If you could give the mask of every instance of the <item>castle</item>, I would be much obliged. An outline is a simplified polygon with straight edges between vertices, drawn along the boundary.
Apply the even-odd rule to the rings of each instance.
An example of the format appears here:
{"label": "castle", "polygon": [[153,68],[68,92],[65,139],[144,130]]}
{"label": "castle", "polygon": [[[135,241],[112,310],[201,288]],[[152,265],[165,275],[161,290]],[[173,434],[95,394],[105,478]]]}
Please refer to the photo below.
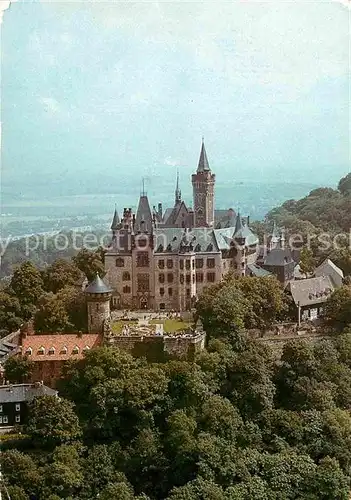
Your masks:
{"label": "castle", "polygon": [[112,233],[112,241],[105,255],[106,279],[112,290],[112,308],[124,308],[185,311],[191,308],[204,287],[219,282],[229,270],[239,275],[248,274],[248,266],[254,264],[257,258],[258,238],[250,229],[248,218],[244,219],[232,209],[224,210],[215,210],[215,175],[211,170],[207,155],[203,140],[196,172],[192,175],[193,199],[193,208],[188,207],[182,199],[178,175],[176,184],[174,206],[163,211],[161,203],[151,209],[147,195],[143,189],[136,213],[125,207],[121,219],[115,209],[111,227]]}

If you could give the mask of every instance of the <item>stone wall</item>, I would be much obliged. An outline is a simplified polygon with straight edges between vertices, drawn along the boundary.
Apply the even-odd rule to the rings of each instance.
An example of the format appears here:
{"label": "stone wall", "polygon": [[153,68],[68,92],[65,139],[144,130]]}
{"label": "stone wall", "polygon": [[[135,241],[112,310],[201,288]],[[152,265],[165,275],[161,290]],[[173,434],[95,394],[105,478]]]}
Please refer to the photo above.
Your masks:
{"label": "stone wall", "polygon": [[195,354],[204,349],[206,336],[204,332],[198,332],[197,334],[169,335],[162,336],[158,335],[114,335],[105,342],[110,346],[114,346],[127,351],[134,355],[138,356],[150,354],[154,358],[159,354],[163,354],[163,356],[172,356],[182,358],[193,359]]}

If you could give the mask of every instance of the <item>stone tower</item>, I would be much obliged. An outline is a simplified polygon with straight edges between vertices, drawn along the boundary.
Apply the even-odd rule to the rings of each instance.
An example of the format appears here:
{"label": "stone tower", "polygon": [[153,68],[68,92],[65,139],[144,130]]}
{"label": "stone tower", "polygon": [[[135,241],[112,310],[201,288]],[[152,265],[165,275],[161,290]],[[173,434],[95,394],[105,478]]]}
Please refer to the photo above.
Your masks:
{"label": "stone tower", "polygon": [[194,216],[194,227],[212,227],[214,224],[214,192],[215,176],[211,171],[208,161],[204,143],[203,139],[197,171],[196,173],[192,175],[193,194]]}
{"label": "stone tower", "polygon": [[103,281],[97,273],[95,280],[86,287],[85,291],[87,302],[88,324],[88,332],[98,334],[103,333],[105,323],[110,320],[110,302],[112,291]]}

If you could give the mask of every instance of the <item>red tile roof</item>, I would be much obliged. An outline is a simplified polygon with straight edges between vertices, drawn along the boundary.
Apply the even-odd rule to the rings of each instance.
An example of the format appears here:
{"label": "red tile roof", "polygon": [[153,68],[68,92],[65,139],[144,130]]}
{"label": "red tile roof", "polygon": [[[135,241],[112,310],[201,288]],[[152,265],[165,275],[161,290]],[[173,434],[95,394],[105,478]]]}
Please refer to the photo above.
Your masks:
{"label": "red tile roof", "polygon": [[70,359],[78,359],[82,358],[85,349],[91,349],[102,344],[102,335],[98,334],[84,334],[80,335],[74,334],[54,334],[42,335],[38,334],[28,336],[22,339],[22,347],[21,354],[29,356],[27,357],[34,361],[62,361]]}

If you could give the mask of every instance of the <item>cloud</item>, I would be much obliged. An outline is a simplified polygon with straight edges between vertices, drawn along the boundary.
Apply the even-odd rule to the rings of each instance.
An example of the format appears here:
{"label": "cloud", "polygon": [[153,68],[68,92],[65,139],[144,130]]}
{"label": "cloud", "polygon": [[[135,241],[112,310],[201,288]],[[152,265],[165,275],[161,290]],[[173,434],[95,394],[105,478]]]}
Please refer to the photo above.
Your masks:
{"label": "cloud", "polygon": [[58,101],[55,99],[51,97],[42,97],[38,100],[43,106],[45,112],[51,115],[57,115],[61,113],[61,107]]}
{"label": "cloud", "polygon": [[10,7],[11,1],[13,2],[17,0],[0,0],[0,24],[2,24],[4,15],[4,11],[8,9]]}
{"label": "cloud", "polygon": [[169,157],[167,157],[166,159],[165,157],[164,163],[165,165],[173,167],[180,166],[182,164],[180,160]]}

